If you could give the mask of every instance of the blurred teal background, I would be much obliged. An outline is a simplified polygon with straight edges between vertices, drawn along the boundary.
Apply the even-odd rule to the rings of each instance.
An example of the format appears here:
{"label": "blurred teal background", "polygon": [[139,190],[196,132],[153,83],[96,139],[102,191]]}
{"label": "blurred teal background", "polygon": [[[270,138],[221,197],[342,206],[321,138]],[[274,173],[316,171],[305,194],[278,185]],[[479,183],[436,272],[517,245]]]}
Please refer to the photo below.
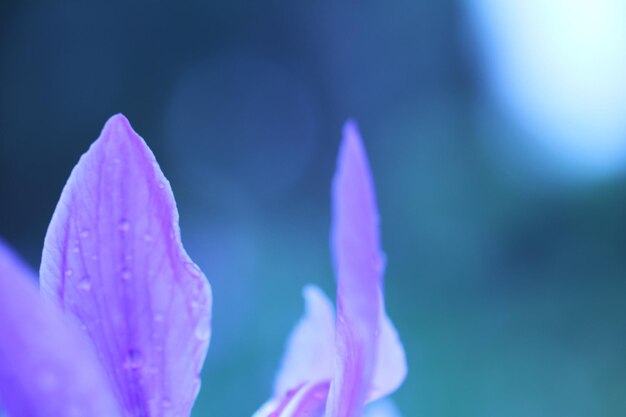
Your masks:
{"label": "blurred teal background", "polygon": [[625,416],[626,408],[626,11],[621,0],[531,1],[449,0],[266,2],[204,1],[1,1],[0,8],[0,233],[37,268],[46,227],[68,174],[111,114],[122,111],[153,149],[177,196],[185,247],[209,277],[214,291],[214,334],[203,375],[203,387],[193,416],[248,416],[268,397],[286,338],[303,311],[301,288],[315,282],[332,295],[334,287],[329,250],[330,185],[343,121],[352,116],[359,122],[372,163],[382,218],[383,245],[387,253],[386,296],[389,313],[397,325],[407,352],[411,373],[394,398],[404,416],[454,417]]}

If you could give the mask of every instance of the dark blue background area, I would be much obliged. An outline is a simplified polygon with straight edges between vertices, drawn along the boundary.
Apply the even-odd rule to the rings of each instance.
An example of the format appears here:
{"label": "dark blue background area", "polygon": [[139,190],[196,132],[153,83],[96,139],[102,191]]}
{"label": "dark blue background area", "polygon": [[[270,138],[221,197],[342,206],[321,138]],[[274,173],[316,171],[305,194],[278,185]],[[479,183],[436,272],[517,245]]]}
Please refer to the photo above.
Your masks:
{"label": "dark blue background area", "polygon": [[[502,162],[500,150],[488,143],[524,138],[524,130],[507,119],[499,108],[487,104],[474,36],[464,3],[449,1],[370,1],[166,2],[2,1],[0,7],[0,234],[37,268],[47,225],[69,172],[112,114],[123,112],[153,150],[172,186],[179,205],[183,241],[194,260],[206,273],[214,289],[214,334],[203,375],[203,386],[194,416],[250,415],[268,398],[286,338],[303,311],[301,288],[308,283],[318,284],[332,296],[334,287],[329,249],[330,187],[343,122],[350,116],[359,122],[370,157],[380,205],[384,249],[387,253],[386,296],[388,309],[406,347],[411,373],[394,398],[404,416],[623,416],[626,409],[626,184],[621,176],[590,183],[560,185],[540,176],[525,177],[515,166]],[[532,163],[519,153],[519,165]]]}

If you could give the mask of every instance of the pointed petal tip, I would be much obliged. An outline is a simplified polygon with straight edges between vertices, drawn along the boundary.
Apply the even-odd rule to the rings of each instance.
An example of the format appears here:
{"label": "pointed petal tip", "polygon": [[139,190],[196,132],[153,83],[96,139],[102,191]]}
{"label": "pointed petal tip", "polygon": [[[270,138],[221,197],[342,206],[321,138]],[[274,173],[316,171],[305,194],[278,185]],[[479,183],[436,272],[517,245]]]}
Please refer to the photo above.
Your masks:
{"label": "pointed petal tip", "polygon": [[113,115],[106,121],[105,126],[117,126],[130,127],[130,123],[127,117],[122,113],[117,113]]}
{"label": "pointed petal tip", "polygon": [[359,128],[357,122],[353,119],[347,119],[344,124],[342,133],[343,135],[341,156],[344,158],[347,156],[347,151],[356,152],[360,154],[364,155],[365,152],[363,143]]}
{"label": "pointed petal tip", "polygon": [[334,307],[333,303],[322,289],[316,285],[312,284],[308,284],[303,288],[302,293],[305,303],[305,314],[309,315],[312,314],[316,314],[320,311],[327,311],[331,313],[327,315],[332,319],[329,321],[333,322],[332,317],[334,317]]}
{"label": "pointed petal tip", "polygon": [[302,291],[302,295],[306,302],[314,298],[326,297],[325,296],[325,295],[321,289],[317,286],[313,284],[308,284],[303,287]]}
{"label": "pointed petal tip", "polygon": [[355,119],[352,118],[348,118],[345,122],[343,128],[343,132],[345,137],[349,134],[354,134],[354,133],[358,134],[359,132],[358,124]]}
{"label": "pointed petal tip", "polygon": [[121,113],[117,113],[110,117],[105,123],[98,141],[111,141],[115,142],[125,140],[137,140],[143,143],[143,139],[141,137],[133,128],[127,117]]}
{"label": "pointed petal tip", "polygon": [[373,189],[373,182],[371,178],[371,171],[366,149],[357,122],[352,119],[348,119],[343,126],[342,139],[339,151],[337,166],[336,179],[341,172],[352,171],[363,177],[369,183],[368,187]]}
{"label": "pointed petal tip", "polygon": [[333,251],[337,250],[339,235],[366,234],[370,242],[376,243],[379,258],[383,254],[380,249],[378,225],[379,219],[374,182],[368,156],[356,122],[349,118],[344,125],[343,138],[339,151],[336,170],[333,178],[332,191],[333,223]]}

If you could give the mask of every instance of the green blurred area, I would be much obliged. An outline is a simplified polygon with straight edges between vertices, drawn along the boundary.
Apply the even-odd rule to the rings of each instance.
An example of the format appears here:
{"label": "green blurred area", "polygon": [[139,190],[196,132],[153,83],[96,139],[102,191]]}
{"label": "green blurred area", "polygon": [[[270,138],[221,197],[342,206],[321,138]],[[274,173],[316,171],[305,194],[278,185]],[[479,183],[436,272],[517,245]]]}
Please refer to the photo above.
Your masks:
{"label": "green blurred area", "polygon": [[[389,313],[397,325],[407,350],[410,372],[407,381],[394,397],[405,415],[469,416],[510,415],[516,416],[593,415],[620,416],[625,409],[624,304],[623,256],[624,198],[620,181],[582,189],[541,192],[502,177],[474,148],[473,152],[455,153],[452,148],[466,146],[454,135],[432,133],[435,141],[421,144],[376,142],[376,129],[365,128],[380,200],[384,245],[388,258],[386,293]],[[313,204],[304,195],[292,198],[291,207],[260,208],[242,238],[257,249],[249,283],[224,290],[225,300],[243,298],[249,305],[240,309],[257,320],[237,319],[237,341],[227,347],[226,362],[221,362],[221,351],[209,354],[204,389],[197,415],[218,415],[230,409],[229,401],[240,397],[237,403],[252,409],[267,397],[287,335],[303,311],[300,289],[307,283],[318,283],[332,295],[334,288],[328,248],[328,196]],[[417,138],[434,127],[415,123],[405,128],[388,128],[396,137]],[[223,305],[223,321],[219,321],[220,301],[216,300],[216,336],[234,308]],[[231,387],[226,396],[216,401],[211,394],[227,387]],[[213,281],[218,295],[222,284],[217,275]],[[242,396],[242,380],[251,390]],[[252,288],[253,297],[243,295]],[[319,175],[328,178],[332,170]]]}

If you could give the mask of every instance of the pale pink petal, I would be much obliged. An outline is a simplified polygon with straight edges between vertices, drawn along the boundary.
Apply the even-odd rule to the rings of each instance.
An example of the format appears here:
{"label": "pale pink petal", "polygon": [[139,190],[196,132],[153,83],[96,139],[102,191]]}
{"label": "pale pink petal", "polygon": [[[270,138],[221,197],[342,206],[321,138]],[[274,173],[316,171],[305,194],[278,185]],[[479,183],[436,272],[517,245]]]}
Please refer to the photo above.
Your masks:
{"label": "pale pink petal", "polygon": [[124,115],[115,115],[107,122],[100,136],[75,167],[63,191],[46,236],[41,269],[42,291],[82,324],[86,334],[93,342],[127,416],[188,416],[200,386],[199,376],[209,343],[210,329],[211,294],[206,278],[190,259],[181,245],[176,205],[170,186],[145,142],[133,130]]}
{"label": "pale pink petal", "polygon": [[305,315],[296,326],[289,339],[282,365],[275,382],[274,393],[275,397],[283,396],[287,391],[292,390],[306,383],[314,381],[318,382],[332,379],[333,372],[334,348],[334,310],[331,302],[321,289],[313,285],[308,285],[303,292],[306,303],[306,310]]}
{"label": "pale pink petal", "polygon": [[321,289],[313,285],[309,285],[302,290],[306,305],[305,315],[295,327],[289,339],[281,368],[276,377],[273,398],[266,403],[255,413],[253,417],[310,417],[323,414],[325,401],[328,390],[329,382],[333,374],[335,321],[333,307],[331,302]]}
{"label": "pale pink petal", "polygon": [[332,303],[320,288],[310,285],[302,291],[306,302],[306,310],[305,315],[297,325],[290,336],[283,362],[275,383],[274,397],[266,403],[255,413],[253,417],[321,417],[324,413],[330,380],[333,375],[334,362],[334,315]]}
{"label": "pale pink petal", "polygon": [[277,376],[274,386],[274,396],[282,396],[288,391],[308,382],[330,380],[333,374],[335,323],[335,315],[332,303],[320,289],[312,284],[304,288],[303,294],[306,302],[306,310],[305,314],[291,334],[280,371]]}
{"label": "pale pink petal", "polygon": [[56,306],[40,296],[33,273],[0,241],[0,409],[4,408],[10,417],[74,417],[78,416],[109,417],[121,416],[109,382],[89,342],[85,340],[79,329],[73,326]]}
{"label": "pale pink petal", "polygon": [[379,240],[378,217],[373,183],[366,155],[356,125],[349,121],[344,128],[344,137],[339,156],[338,167],[333,186],[333,214],[332,245],[336,266],[338,291],[337,295],[336,368],[330,389],[326,417],[360,417],[365,403],[375,367],[377,353],[379,322],[381,315],[380,292],[384,262]]}
{"label": "pale pink petal", "polygon": [[367,401],[374,401],[390,394],[396,390],[403,382],[407,374],[407,366],[405,353],[397,331],[393,324],[387,315],[383,313],[380,330],[376,363],[369,392]]}

